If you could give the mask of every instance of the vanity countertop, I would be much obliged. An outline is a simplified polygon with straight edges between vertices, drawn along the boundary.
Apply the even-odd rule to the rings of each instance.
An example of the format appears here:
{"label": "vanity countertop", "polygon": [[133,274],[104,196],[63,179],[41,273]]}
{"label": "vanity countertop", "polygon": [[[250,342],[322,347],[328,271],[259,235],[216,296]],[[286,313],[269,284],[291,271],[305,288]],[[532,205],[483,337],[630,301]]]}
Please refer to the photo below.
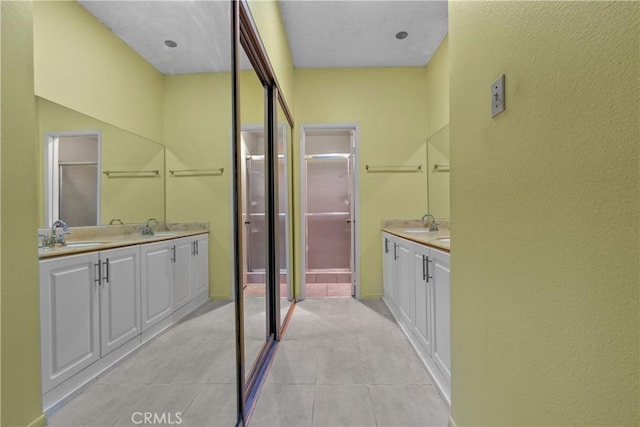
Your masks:
{"label": "vanity countertop", "polygon": [[383,222],[382,230],[399,237],[412,241],[416,243],[433,247],[450,253],[450,230],[448,221],[438,220],[439,230],[430,232],[428,227],[425,227],[421,221],[411,220],[388,220]]}
{"label": "vanity countertop", "polygon": [[[122,247],[156,242],[201,234],[209,232],[207,223],[163,223],[154,231],[154,235],[142,235],[141,230],[144,224],[134,224],[86,227],[69,227],[70,233],[66,235],[66,246],[38,248],[39,259],[43,259],[111,249]],[[51,235],[50,229],[38,229],[39,234]]]}

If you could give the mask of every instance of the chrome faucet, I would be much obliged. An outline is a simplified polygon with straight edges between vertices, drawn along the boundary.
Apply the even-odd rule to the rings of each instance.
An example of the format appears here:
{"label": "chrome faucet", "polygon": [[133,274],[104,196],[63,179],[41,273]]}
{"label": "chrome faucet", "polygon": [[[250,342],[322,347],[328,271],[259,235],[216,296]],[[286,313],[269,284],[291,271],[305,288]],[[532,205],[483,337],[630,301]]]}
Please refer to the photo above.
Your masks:
{"label": "chrome faucet", "polygon": [[[64,246],[66,244],[64,235],[69,234],[69,227],[65,222],[61,220],[57,220],[52,224],[51,229],[51,235],[49,239],[49,246],[53,246],[57,244]],[[57,235],[56,229],[60,227],[62,228],[62,233],[59,235]]]}
{"label": "chrome faucet", "polygon": [[[142,231],[142,235],[154,235],[154,231],[153,227],[158,225],[159,223],[157,219],[153,218],[149,218],[146,223],[145,227],[143,227]],[[151,223],[152,222],[155,224],[151,225]]]}
{"label": "chrome faucet", "polygon": [[120,218],[115,218],[110,221],[109,225],[115,225],[113,224],[117,222],[121,225],[123,225],[123,223]]}
{"label": "chrome faucet", "polygon": [[439,227],[434,216],[432,214],[428,213],[421,218],[421,220],[424,224],[426,218],[432,217],[432,222],[430,227],[429,230],[430,232],[439,230]]}

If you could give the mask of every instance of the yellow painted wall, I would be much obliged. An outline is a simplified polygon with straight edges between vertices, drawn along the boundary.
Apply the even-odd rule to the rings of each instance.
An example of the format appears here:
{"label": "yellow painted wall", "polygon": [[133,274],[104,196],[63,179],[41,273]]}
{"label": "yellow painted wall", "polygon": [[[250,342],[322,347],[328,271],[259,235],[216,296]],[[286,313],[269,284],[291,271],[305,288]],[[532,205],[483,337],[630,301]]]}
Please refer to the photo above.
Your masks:
{"label": "yellow painted wall", "polygon": [[[451,156],[453,165],[451,191],[453,234],[451,291],[452,353],[452,418],[457,425],[640,425],[639,222],[640,218],[639,121],[640,3],[632,2],[453,2],[449,3],[451,77]],[[490,84],[504,72],[506,76],[506,112],[492,120],[490,113]]]}
{"label": "yellow painted wall", "polygon": [[249,7],[268,55],[271,64],[277,77],[281,90],[293,115],[295,105],[294,92],[294,68],[293,61],[280,9],[279,2],[274,0],[248,0]]}
{"label": "yellow painted wall", "polygon": [[166,177],[166,209],[168,221],[209,221],[210,285],[210,297],[226,300],[231,297],[231,259],[232,254],[230,201],[231,193],[230,180],[232,176],[230,147],[231,143],[231,82],[229,73],[167,75],[164,82],[164,114],[168,119],[164,123],[167,170],[224,168],[223,176]]}
{"label": "yellow painted wall", "polygon": [[448,36],[446,36],[427,65],[426,68],[425,80],[427,93],[427,113],[426,117],[427,125],[427,133],[428,137],[432,136],[439,130],[449,123],[449,76],[450,72],[449,59]]}
{"label": "yellow painted wall", "polygon": [[164,221],[165,195],[165,170],[164,147],[157,143],[41,98],[37,98],[39,128],[38,141],[39,179],[38,183],[39,223],[42,228],[50,225],[45,223],[45,185],[44,170],[46,138],[47,133],[78,131],[101,131],[101,170],[160,170],[159,176],[147,177],[108,177],[101,173],[101,224],[108,224],[112,218],[118,218],[127,223],[141,223],[152,217]]}
{"label": "yellow painted wall", "polygon": [[428,209],[436,218],[450,218],[450,193],[449,172],[434,172],[433,164],[450,164],[449,151],[449,132],[447,128],[449,121],[449,79],[450,69],[449,64],[448,37],[445,38],[426,67],[425,79],[427,94],[427,133],[428,161],[427,176],[429,204]]}
{"label": "yellow painted wall", "polygon": [[38,274],[35,265],[37,258],[37,249],[35,243],[35,231],[38,224],[36,195],[34,190],[37,184],[36,125],[36,114],[33,93],[33,59],[32,6],[31,2],[0,2],[1,40],[0,44],[1,60],[1,111],[0,180],[1,190],[0,213],[0,258],[1,312],[0,331],[1,341],[0,368],[2,383],[0,402],[0,423],[3,427],[33,425],[45,425],[41,406]]}
{"label": "yellow painted wall", "polygon": [[[210,297],[217,299],[227,299],[231,297],[232,287],[231,185],[232,172],[231,159],[231,81],[229,73],[203,73],[166,76],[164,87],[164,114],[167,119],[164,123],[167,170],[182,169],[206,169],[224,167],[223,176],[168,177],[166,185],[166,199],[167,221],[208,221],[210,229]],[[254,125],[264,123],[264,108],[263,89],[253,72],[245,71],[240,75],[241,93],[241,115],[243,124]]]}
{"label": "yellow painted wall", "polygon": [[[297,69],[295,75],[295,106],[296,128],[294,142],[296,164],[295,179],[299,183],[299,126],[306,124],[322,124],[355,123],[359,125],[359,156],[360,199],[356,202],[360,204],[361,298],[376,298],[382,295],[382,269],[380,253],[381,237],[381,220],[393,218],[420,218],[428,207],[425,173],[366,173],[365,165],[426,165],[426,123],[427,109],[424,68],[362,68],[357,69]],[[300,201],[296,187],[295,223],[300,224]],[[296,251],[301,254],[300,241],[296,238]]]}
{"label": "yellow painted wall", "polygon": [[35,95],[155,141],[162,142],[162,74],[158,71],[75,1],[35,1],[34,6],[34,35]]}

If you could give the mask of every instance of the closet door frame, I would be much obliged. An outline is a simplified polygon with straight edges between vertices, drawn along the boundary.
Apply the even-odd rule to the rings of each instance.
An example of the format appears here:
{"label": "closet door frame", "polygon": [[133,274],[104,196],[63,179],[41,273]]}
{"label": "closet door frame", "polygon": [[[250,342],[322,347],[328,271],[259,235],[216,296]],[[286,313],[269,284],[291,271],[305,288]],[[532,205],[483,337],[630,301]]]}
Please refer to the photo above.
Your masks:
{"label": "closet door frame", "polygon": [[[233,200],[233,266],[236,343],[237,426],[244,426],[248,424],[257,396],[264,381],[282,331],[286,326],[294,310],[289,309],[284,322],[280,322],[280,290],[279,283],[280,271],[278,239],[278,162],[277,135],[277,108],[279,104],[291,128],[295,127],[293,117],[281,91],[281,87],[266,52],[246,0],[231,0],[232,104],[232,154],[233,172],[232,176]],[[266,288],[266,326],[267,338],[258,358],[245,381],[244,314],[243,287],[243,233],[241,177],[242,169],[241,122],[240,87],[240,54],[242,48],[245,52],[265,90],[265,121],[266,127],[265,150],[265,206],[267,245]]]}

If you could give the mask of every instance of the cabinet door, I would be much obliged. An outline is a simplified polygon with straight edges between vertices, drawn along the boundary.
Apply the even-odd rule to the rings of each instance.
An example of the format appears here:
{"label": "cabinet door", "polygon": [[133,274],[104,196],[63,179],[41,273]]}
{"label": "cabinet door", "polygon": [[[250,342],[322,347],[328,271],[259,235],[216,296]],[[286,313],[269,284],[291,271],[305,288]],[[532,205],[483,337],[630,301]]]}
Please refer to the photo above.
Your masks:
{"label": "cabinet door", "polygon": [[173,246],[166,242],[159,242],[143,245],[141,251],[141,284],[142,288],[141,297],[142,330],[144,331],[172,314],[172,280]]}
{"label": "cabinet door", "polygon": [[100,355],[99,326],[99,282],[99,273],[99,258],[97,253],[82,254],[40,261],[40,297],[43,392],[46,392],[99,359]]}
{"label": "cabinet door", "polygon": [[390,247],[392,263],[392,267],[390,270],[391,294],[391,298],[395,307],[398,303],[398,288],[399,284],[398,275],[398,241],[395,237],[390,239]]}
{"label": "cabinet door", "polygon": [[201,236],[197,236],[197,240],[195,242],[196,253],[194,269],[194,287],[193,291],[194,297],[207,293],[209,289],[209,265],[208,242],[208,235],[203,235]]}
{"label": "cabinet door", "polygon": [[173,268],[173,311],[177,310],[193,299],[193,264],[196,251],[193,238],[174,239],[173,243],[175,256]]}
{"label": "cabinet door", "polygon": [[140,246],[133,246],[99,252],[102,265],[100,293],[101,333],[101,358],[141,333],[140,298]]}
{"label": "cabinet door", "polygon": [[383,258],[383,293],[388,302],[389,301],[393,300],[392,294],[393,270],[394,266],[393,249],[393,242],[389,234],[383,233],[383,252],[382,250]]}
{"label": "cabinet door", "polygon": [[439,368],[449,381],[451,373],[450,340],[450,255],[445,253],[431,248],[430,257],[433,261],[430,266],[433,270],[433,288],[434,302],[433,306],[434,312],[433,359]]}
{"label": "cabinet door", "polygon": [[401,318],[408,330],[410,330],[413,315],[412,314],[413,269],[412,268],[413,256],[411,248],[406,241],[400,239],[397,249],[397,276],[398,282],[397,286],[398,294],[398,307]]}
{"label": "cabinet door", "polygon": [[432,356],[432,347],[431,334],[432,322],[431,318],[432,314],[432,279],[427,280],[427,258],[430,249],[422,247],[416,247],[413,254],[414,294],[414,308],[413,333],[417,343],[427,355]]}

